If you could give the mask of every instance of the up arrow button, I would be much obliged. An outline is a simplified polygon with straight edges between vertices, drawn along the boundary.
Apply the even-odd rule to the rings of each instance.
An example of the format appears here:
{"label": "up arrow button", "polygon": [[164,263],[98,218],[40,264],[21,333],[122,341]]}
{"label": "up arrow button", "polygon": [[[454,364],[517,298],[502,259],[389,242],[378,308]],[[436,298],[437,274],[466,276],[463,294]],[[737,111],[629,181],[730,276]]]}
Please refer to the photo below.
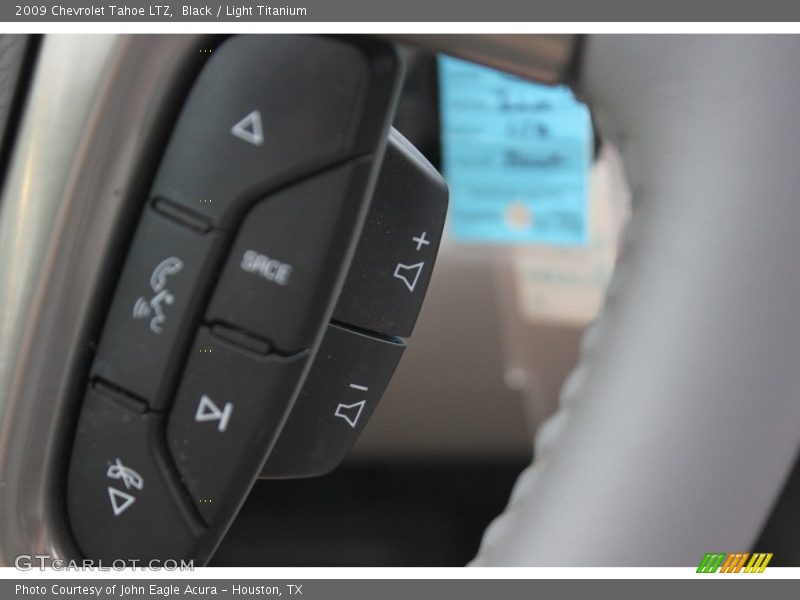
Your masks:
{"label": "up arrow button", "polygon": [[[389,43],[305,35],[232,35],[210,53],[179,113],[149,197],[162,197],[199,216],[205,217],[214,228],[232,232],[237,228],[244,214],[260,194],[266,195],[302,179],[358,157],[373,155],[383,143],[384,126],[393,105],[400,63],[394,49]],[[358,192],[352,202],[359,202],[364,196]]]}
{"label": "up arrow button", "polygon": [[231,128],[231,133],[235,136],[247,142],[256,146],[262,146],[264,141],[261,115],[258,110],[253,110]]}

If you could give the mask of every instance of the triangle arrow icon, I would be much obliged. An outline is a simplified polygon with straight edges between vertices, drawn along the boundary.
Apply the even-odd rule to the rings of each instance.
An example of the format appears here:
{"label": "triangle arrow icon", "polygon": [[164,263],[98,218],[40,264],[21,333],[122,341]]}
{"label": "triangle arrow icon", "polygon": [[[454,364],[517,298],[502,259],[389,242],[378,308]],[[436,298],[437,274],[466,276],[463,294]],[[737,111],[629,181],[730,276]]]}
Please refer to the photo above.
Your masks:
{"label": "triangle arrow icon", "polygon": [[219,420],[218,429],[221,433],[225,431],[233,409],[233,405],[227,402],[221,410],[207,395],[202,395],[196,411],[195,418],[195,422],[205,422]]}
{"label": "triangle arrow icon", "polygon": [[128,508],[135,502],[135,497],[125,492],[116,489],[112,487],[108,487],[108,493],[112,507],[115,516],[118,516]]}
{"label": "triangle arrow icon", "polygon": [[256,146],[261,146],[264,141],[261,116],[259,110],[254,110],[234,125],[231,129],[231,133],[235,136],[247,142]]}
{"label": "triangle arrow icon", "polygon": [[207,395],[203,395],[200,401],[196,412],[195,419],[198,422],[217,420],[222,418],[223,413],[211,399]]}

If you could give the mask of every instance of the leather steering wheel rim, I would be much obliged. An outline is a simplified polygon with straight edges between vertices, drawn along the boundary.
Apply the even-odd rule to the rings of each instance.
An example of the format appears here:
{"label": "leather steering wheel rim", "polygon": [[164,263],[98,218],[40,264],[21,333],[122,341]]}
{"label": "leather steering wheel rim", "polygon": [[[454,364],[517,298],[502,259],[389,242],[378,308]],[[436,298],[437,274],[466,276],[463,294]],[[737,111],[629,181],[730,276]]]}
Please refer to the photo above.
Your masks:
{"label": "leather steering wheel rim", "polygon": [[800,172],[794,163],[800,154],[800,118],[793,106],[800,95],[800,80],[789,75],[800,51],[800,38],[793,36],[590,36],[586,41],[577,88],[592,106],[601,132],[620,147],[634,198],[633,215],[602,314],[584,337],[580,362],[563,389],[560,409],[538,432],[534,462],[518,480],[507,510],[488,529],[473,565],[604,566],[695,566],[706,551],[749,552],[795,459],[800,439],[800,323],[795,314],[800,302],[800,234]]}

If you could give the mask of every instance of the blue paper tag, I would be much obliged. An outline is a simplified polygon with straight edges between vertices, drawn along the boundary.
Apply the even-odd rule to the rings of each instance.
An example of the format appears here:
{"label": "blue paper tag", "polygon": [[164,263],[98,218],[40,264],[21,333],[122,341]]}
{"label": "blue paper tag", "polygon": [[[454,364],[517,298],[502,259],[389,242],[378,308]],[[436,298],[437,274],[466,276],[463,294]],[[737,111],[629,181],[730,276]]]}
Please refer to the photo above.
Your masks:
{"label": "blue paper tag", "polygon": [[443,56],[439,60],[443,168],[450,190],[450,227],[457,241],[476,243],[539,243],[563,246],[582,246],[588,243],[588,178],[593,149],[592,130],[588,108],[576,100],[568,88],[535,84],[490,68]]}

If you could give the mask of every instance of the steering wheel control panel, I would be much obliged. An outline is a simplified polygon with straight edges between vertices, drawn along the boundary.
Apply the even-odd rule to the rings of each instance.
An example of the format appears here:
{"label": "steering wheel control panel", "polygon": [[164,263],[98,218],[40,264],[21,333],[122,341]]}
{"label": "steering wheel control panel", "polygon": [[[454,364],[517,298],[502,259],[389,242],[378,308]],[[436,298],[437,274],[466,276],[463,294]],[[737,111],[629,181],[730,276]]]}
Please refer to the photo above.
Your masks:
{"label": "steering wheel control panel", "polygon": [[102,560],[188,558],[206,561],[232,521],[256,478],[305,477],[329,472],[346,456],[390,381],[420,310],[437,253],[447,206],[447,189],[440,175],[401,134],[389,128],[402,71],[395,50],[387,43],[364,39],[282,35],[229,37],[213,51],[194,83],[172,133],[122,267],[98,343],[75,432],[66,484],[66,512],[77,547],[86,557]]}

